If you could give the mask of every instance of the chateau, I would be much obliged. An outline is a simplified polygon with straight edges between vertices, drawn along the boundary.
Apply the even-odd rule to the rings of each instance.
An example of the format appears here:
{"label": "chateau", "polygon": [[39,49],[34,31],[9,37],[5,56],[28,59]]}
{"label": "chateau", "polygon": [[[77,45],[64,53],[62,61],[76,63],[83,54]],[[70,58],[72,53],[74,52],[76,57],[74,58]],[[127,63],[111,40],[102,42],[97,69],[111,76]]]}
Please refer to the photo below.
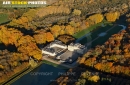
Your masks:
{"label": "chateau", "polygon": [[54,56],[56,60],[58,60],[60,62],[67,62],[71,63],[76,60],[79,56],[83,54],[87,51],[87,47],[84,47],[86,46],[79,44],[81,43],[72,43],[68,45],[63,44],[61,41],[55,40],[56,41],[52,42],[42,49],[42,54],[45,55],[46,55],[46,57],[50,56]]}

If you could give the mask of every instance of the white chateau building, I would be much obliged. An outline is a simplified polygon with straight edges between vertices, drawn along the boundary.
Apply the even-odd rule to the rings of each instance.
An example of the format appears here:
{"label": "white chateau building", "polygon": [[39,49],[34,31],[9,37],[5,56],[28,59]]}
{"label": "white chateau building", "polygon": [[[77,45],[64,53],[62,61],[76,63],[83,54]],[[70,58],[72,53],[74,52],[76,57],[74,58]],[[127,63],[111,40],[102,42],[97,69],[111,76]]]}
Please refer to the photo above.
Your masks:
{"label": "white chateau building", "polygon": [[42,49],[42,54],[46,54],[51,56],[55,56],[59,53],[68,48],[67,47],[67,46],[60,41],[56,40],[55,41],[51,43]]}
{"label": "white chateau building", "polygon": [[85,54],[83,53],[88,49],[83,45],[82,45],[79,43],[73,44],[75,43],[70,43],[72,44],[68,45],[68,50],[71,51],[77,51],[77,53],[81,54]]}
{"label": "white chateau building", "polygon": [[61,61],[64,62],[67,60],[68,61],[69,60],[70,61],[71,59],[71,62],[77,58],[78,58],[80,54],[84,54],[87,50],[87,46],[86,48],[85,46],[80,44],[81,43],[75,43],[77,44],[72,43],[69,45],[68,46],[62,43],[61,41],[55,40],[55,41],[51,43],[42,49],[42,54],[44,54],[50,56],[55,56],[56,58],[56,59],[60,60],[61,63]]}

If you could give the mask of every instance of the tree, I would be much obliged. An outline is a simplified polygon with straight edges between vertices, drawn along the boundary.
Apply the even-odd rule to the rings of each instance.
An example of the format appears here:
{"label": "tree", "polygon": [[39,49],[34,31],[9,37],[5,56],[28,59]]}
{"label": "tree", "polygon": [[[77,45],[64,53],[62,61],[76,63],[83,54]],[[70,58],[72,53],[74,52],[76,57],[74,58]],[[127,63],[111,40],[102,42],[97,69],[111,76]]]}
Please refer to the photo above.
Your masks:
{"label": "tree", "polygon": [[99,82],[97,81],[101,78],[99,76],[95,75],[91,77],[87,80],[95,81],[93,82]]}
{"label": "tree", "polygon": [[86,58],[84,57],[83,56],[79,62],[81,64],[83,64],[85,62]]}
{"label": "tree", "polygon": [[19,41],[18,42],[18,51],[24,54],[25,55],[30,56],[28,57],[32,56],[38,60],[40,60],[42,56],[42,52],[41,51],[37,46],[35,42],[34,38],[28,35],[21,37]]}
{"label": "tree", "polygon": [[117,19],[119,18],[120,14],[119,12],[115,12],[111,13],[107,13],[105,14],[107,21],[112,22],[113,22]]}
{"label": "tree", "polygon": [[6,45],[10,45],[8,44],[15,45],[13,44],[17,45],[17,41],[20,39],[23,34],[24,33],[22,33],[16,29],[12,28],[8,28],[8,29],[4,26],[0,26],[0,41],[4,43]]}
{"label": "tree", "polygon": [[71,36],[67,35],[61,35],[58,37],[58,41],[59,40],[65,43],[65,44],[71,42],[75,40],[76,39]]}
{"label": "tree", "polygon": [[88,20],[90,24],[90,21],[94,23],[95,24],[99,23],[100,21],[101,23],[104,18],[102,14],[95,14],[90,16],[87,18],[87,22]]}
{"label": "tree", "polygon": [[18,46],[26,44],[25,45],[27,44],[34,43],[35,43],[35,39],[32,37],[28,35],[24,36],[22,36],[18,41]]}
{"label": "tree", "polygon": [[2,65],[0,65],[0,69],[4,69],[4,66]]}
{"label": "tree", "polygon": [[14,19],[9,23],[9,27],[10,26],[18,27],[18,26],[22,28],[24,27],[24,28],[28,30],[32,29],[35,30],[36,28],[31,22],[32,20],[33,22],[33,20],[36,16],[36,12],[38,11],[34,9],[30,9],[28,12],[24,13],[21,17],[17,19]]}
{"label": "tree", "polygon": [[53,35],[49,32],[46,33],[47,42],[55,41],[54,40],[54,39]]}
{"label": "tree", "polygon": [[45,43],[44,44],[46,43],[46,38],[47,40],[46,36],[46,32],[42,30],[37,31],[39,32],[35,32],[37,33],[33,36],[36,42],[36,43],[41,44]]}
{"label": "tree", "polygon": [[100,63],[96,63],[98,64],[94,65],[95,68],[99,70],[101,70],[102,66],[102,64]]}
{"label": "tree", "polygon": [[81,11],[77,9],[74,9],[73,12],[74,15],[80,15],[81,13]]}
{"label": "tree", "polygon": [[54,34],[52,35],[56,37],[60,34],[61,28],[59,25],[54,25],[51,29],[50,27],[51,33]]}
{"label": "tree", "polygon": [[65,28],[66,34],[73,35],[74,33],[74,29],[71,25],[67,25]]}

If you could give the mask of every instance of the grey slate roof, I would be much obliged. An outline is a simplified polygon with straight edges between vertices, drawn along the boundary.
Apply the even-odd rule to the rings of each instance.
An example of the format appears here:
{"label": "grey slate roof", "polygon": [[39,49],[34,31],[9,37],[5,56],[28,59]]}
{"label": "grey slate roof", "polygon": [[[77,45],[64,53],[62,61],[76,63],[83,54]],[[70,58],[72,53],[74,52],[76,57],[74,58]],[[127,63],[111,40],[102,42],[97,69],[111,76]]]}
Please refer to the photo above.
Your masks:
{"label": "grey slate roof", "polygon": [[68,62],[69,62],[70,58],[71,59],[73,60],[71,62],[75,61],[79,56],[80,55],[75,52],[69,51],[67,50],[66,52],[61,55],[61,60]]}

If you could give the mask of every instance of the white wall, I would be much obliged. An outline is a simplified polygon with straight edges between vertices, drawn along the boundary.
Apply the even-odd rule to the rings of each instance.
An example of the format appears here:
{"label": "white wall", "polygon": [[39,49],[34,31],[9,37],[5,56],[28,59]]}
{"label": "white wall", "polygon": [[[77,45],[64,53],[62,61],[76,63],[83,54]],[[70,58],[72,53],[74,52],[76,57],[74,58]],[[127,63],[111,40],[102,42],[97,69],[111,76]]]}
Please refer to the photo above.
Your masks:
{"label": "white wall", "polygon": [[51,56],[55,56],[56,54],[57,53],[53,53],[46,51],[42,50],[42,53],[47,54]]}
{"label": "white wall", "polygon": [[67,48],[67,46],[63,46],[58,44],[53,44],[49,47],[57,47],[65,49]]}

